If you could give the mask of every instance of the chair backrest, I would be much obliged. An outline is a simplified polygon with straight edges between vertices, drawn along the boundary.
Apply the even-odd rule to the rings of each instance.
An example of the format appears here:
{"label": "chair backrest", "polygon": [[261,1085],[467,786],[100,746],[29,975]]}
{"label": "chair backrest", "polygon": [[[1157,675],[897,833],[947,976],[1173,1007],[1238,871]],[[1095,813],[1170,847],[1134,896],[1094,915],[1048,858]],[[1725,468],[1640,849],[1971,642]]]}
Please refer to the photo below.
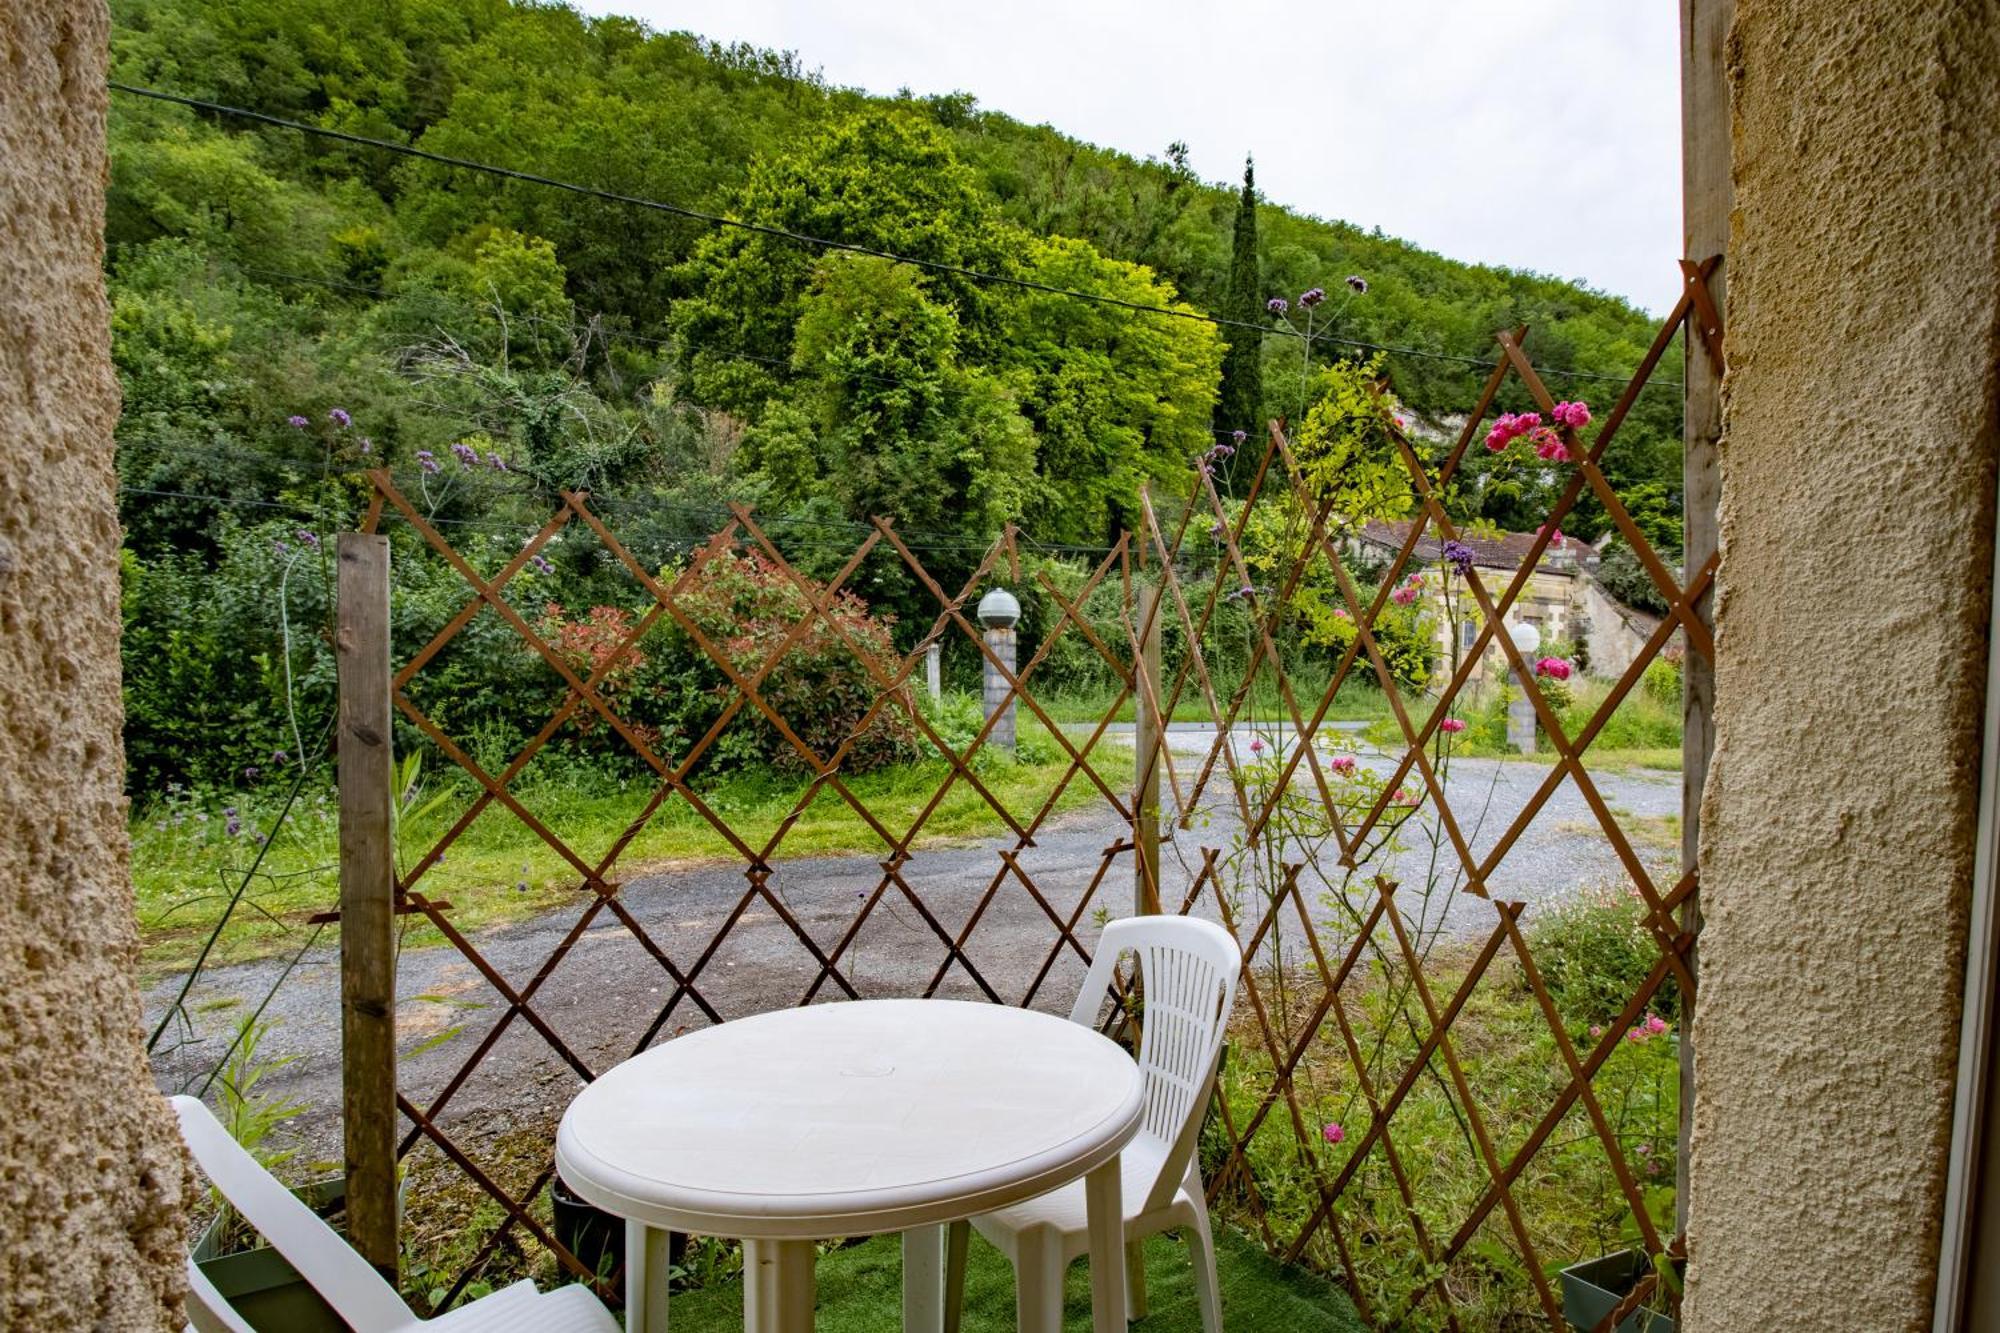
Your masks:
{"label": "chair backrest", "polygon": [[[356,1333],[391,1333],[415,1322],[414,1314],[382,1276],[331,1228],[240,1146],[207,1108],[194,1097],[172,1097],[184,1138],[198,1165],[227,1202],[288,1261]],[[196,1302],[205,1307],[222,1299],[205,1281],[195,1288]],[[228,1328],[227,1319],[210,1309],[212,1321]]]}
{"label": "chair backrest", "polygon": [[1104,927],[1088,974],[1071,1013],[1072,1021],[1093,1026],[1121,956],[1134,953],[1143,994],[1138,1060],[1145,1082],[1146,1109],[1139,1137],[1153,1141],[1164,1153],[1161,1171],[1148,1190],[1144,1211],[1165,1207],[1191,1167],[1242,964],[1241,950],[1229,932],[1210,921],[1184,916],[1160,915],[1117,919]]}

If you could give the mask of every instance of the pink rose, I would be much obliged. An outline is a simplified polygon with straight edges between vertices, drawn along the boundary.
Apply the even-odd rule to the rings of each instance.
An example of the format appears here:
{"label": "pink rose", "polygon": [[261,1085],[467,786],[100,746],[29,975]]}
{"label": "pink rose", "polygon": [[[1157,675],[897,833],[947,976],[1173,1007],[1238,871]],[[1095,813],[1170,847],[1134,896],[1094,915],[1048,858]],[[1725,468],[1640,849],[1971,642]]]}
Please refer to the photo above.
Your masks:
{"label": "pink rose", "polygon": [[1573,670],[1572,664],[1565,659],[1557,657],[1545,657],[1535,664],[1536,675],[1564,682],[1570,678]]}
{"label": "pink rose", "polygon": [[1356,760],[1351,756],[1341,755],[1333,758],[1330,762],[1330,766],[1335,773],[1343,775],[1352,774],[1356,769]]}
{"label": "pink rose", "polygon": [[1337,1145],[1345,1139],[1344,1128],[1336,1122],[1328,1122],[1322,1128],[1322,1137],[1327,1143]]}
{"label": "pink rose", "polygon": [[1449,717],[1439,723],[1441,731],[1454,734],[1464,731],[1467,724],[1461,719]]}

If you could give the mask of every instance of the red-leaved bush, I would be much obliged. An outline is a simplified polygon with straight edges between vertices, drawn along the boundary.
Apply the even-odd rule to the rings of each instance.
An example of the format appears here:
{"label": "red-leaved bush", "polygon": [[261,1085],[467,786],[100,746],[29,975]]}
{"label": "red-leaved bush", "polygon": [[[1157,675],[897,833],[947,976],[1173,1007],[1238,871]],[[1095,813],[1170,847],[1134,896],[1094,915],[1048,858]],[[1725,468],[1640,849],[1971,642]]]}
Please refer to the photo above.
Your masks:
{"label": "red-leaved bush", "polygon": [[[619,651],[637,620],[627,609],[601,606],[578,618],[551,604],[539,628],[581,677],[605,667],[598,689],[612,710],[649,740],[667,762],[678,762],[741,693],[722,666],[755,685],[758,694],[796,738],[826,761],[850,741],[838,767],[849,774],[909,758],[918,752],[904,688],[855,734],[900,662],[892,640],[892,617],[873,615],[863,600],[843,590],[821,615],[813,609],[824,588],[808,579],[803,587],[761,554],[730,551],[712,557],[673,602],[683,619],[663,615],[638,643]],[[702,769],[761,763],[786,771],[811,771],[811,762],[756,705],[745,702],[703,755]],[[810,620],[759,680],[757,674],[802,621]],[[587,734],[591,725],[580,708],[577,728]],[[675,574],[668,570],[661,585],[671,586]]]}

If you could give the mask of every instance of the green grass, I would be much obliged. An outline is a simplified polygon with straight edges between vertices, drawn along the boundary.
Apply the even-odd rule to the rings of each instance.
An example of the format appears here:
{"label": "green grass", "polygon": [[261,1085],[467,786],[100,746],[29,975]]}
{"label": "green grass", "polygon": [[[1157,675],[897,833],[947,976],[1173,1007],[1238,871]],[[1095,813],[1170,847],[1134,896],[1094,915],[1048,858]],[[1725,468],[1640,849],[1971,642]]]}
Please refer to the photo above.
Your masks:
{"label": "green grass", "polygon": [[[1682,716],[1678,697],[1664,698],[1644,686],[1631,690],[1593,738],[1583,758],[1592,772],[1644,770],[1679,771],[1682,766]],[[1521,755],[1506,740],[1506,693],[1490,685],[1471,687],[1454,702],[1453,714],[1468,724],[1452,743],[1454,753],[1475,757],[1493,757],[1544,764],[1554,764],[1558,759],[1546,734],[1538,732],[1538,750]],[[1565,686],[1543,683],[1568,735],[1574,739],[1588,724],[1610,691],[1609,681],[1577,678]],[[1394,751],[1405,745],[1403,733],[1392,717],[1375,720],[1364,734],[1369,743]],[[1426,698],[1411,710],[1413,723],[1427,717],[1435,702]]]}
{"label": "green grass", "polygon": [[[180,789],[147,806],[132,819],[133,867],[145,971],[154,976],[189,966],[255,854],[254,833],[276,824],[283,792],[193,793]],[[413,888],[431,898],[451,902],[453,924],[466,930],[522,919],[574,898],[577,872],[511,812],[492,802]],[[330,785],[309,787],[277,834],[256,878],[209,959],[220,964],[291,953],[307,939],[306,917],[332,907],[337,896],[337,803]],[[602,858],[650,799],[654,784],[575,769],[538,776],[533,765],[512,790],[525,808],[591,864]],[[629,879],[646,870],[740,859],[741,853],[684,800],[670,797],[621,855],[615,878]],[[1047,802],[1070,762],[1032,718],[1020,717],[1023,761],[990,750],[974,765],[981,782],[1024,824]],[[700,792],[715,814],[751,848],[762,850],[807,786],[805,779],[760,772],[743,774]],[[781,840],[778,856],[881,854],[885,842],[837,793],[825,787]],[[904,836],[951,770],[934,759],[852,777],[848,788],[893,836]],[[399,860],[408,871],[470,805],[477,790],[468,779],[433,768],[413,809],[429,811],[398,830]],[[978,791],[960,777],[924,825],[917,847],[997,836],[1007,827]],[[1130,747],[1106,739],[1089,758],[1114,792],[1128,788],[1133,777]],[[1080,774],[1060,793],[1058,811],[1086,806],[1103,795]],[[412,917],[408,945],[439,943],[435,929]],[[226,832],[231,807],[245,826],[241,837]]]}
{"label": "green grass", "polygon": [[[1291,1241],[1320,1207],[1319,1187],[1349,1165],[1369,1126],[1369,1102],[1338,1025],[1315,1017],[1313,978],[1293,973],[1283,988],[1267,966],[1258,978],[1273,1032],[1270,1039],[1238,1009],[1219,1086],[1239,1130],[1252,1124],[1243,1175],[1229,1177],[1219,1204],[1227,1213],[1259,1215],[1282,1241]],[[1390,1124],[1401,1180],[1378,1145],[1359,1163],[1333,1210],[1366,1302],[1381,1327],[1441,1333],[1449,1319],[1429,1288],[1436,1273],[1424,1261],[1401,1187],[1407,1183],[1419,1219],[1433,1238],[1454,1233],[1492,1186],[1458,1096],[1437,1062],[1400,1103]],[[1551,1029],[1519,967],[1504,957],[1491,964],[1451,1025],[1452,1055],[1472,1088],[1498,1158],[1509,1162],[1569,1081]],[[1547,989],[1574,1046],[1587,1054],[1659,957],[1633,898],[1606,890],[1538,915],[1527,931]],[[1573,1105],[1513,1185],[1513,1195],[1543,1266],[1564,1265],[1638,1244],[1642,1233],[1586,1110]],[[1612,1052],[1592,1086],[1656,1228],[1670,1236],[1679,1109],[1679,1056],[1671,1034],[1622,1041],[1614,1031]],[[1444,1271],[1458,1325],[1466,1329],[1545,1327],[1532,1280],[1505,1216],[1495,1209]],[[1370,962],[1350,975],[1340,1004],[1378,1090],[1411,1066],[1427,1028],[1400,961]],[[1434,954],[1424,965],[1437,994],[1454,993],[1471,961],[1469,949]],[[1217,1118],[1203,1131],[1203,1174],[1216,1180],[1231,1151]],[[1326,1273],[1344,1271],[1327,1229],[1313,1231],[1303,1258]],[[1259,1121],[1277,1076],[1271,1049],[1285,1051],[1291,1090]],[[1652,1007],[1672,1027],[1679,1017],[1672,994],[1661,994]],[[1312,1131],[1331,1124],[1345,1131],[1337,1144]],[[1291,1115],[1300,1116],[1310,1140],[1302,1149]]]}
{"label": "green grass", "polygon": [[[1364,1327],[1342,1291],[1305,1270],[1279,1264],[1251,1241],[1224,1227],[1216,1236],[1225,1328],[1233,1333],[1359,1333]],[[889,1235],[825,1254],[817,1264],[818,1305],[815,1325],[819,1333],[880,1333],[900,1324],[901,1260],[899,1239]],[[1171,1238],[1155,1238],[1145,1245],[1150,1314],[1133,1325],[1135,1333],[1198,1333],[1200,1322],[1186,1249]],[[968,1258],[963,1327],[967,1333],[999,1333],[1016,1327],[1012,1270],[1000,1254],[975,1236]],[[671,1318],[676,1333],[734,1333],[742,1328],[741,1285],[730,1283],[672,1297]],[[1064,1328],[1072,1333],[1089,1333],[1089,1265],[1079,1262],[1067,1274]]]}

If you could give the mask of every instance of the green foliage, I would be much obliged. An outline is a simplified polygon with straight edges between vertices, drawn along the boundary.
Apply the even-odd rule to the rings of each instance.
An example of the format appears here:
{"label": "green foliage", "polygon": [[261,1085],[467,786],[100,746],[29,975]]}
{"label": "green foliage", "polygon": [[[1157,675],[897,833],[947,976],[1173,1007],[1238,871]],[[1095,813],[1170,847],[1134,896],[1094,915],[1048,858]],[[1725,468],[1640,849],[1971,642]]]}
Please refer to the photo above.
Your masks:
{"label": "green foliage", "polygon": [[1409,472],[1390,435],[1393,413],[1381,390],[1382,357],[1378,355],[1365,362],[1339,362],[1320,371],[1310,386],[1311,404],[1297,430],[1293,449],[1306,487],[1315,502],[1327,504],[1331,532],[1349,532],[1368,521],[1403,519],[1413,513],[1417,500]]}
{"label": "green foliage", "polygon": [[1629,606],[1658,615],[1665,615],[1669,608],[1657,585],[1646,571],[1635,553],[1622,539],[1614,539],[1606,546],[1596,573],[1597,580],[1612,597]]}
{"label": "green foliage", "polygon": [[[1020,405],[1037,432],[1038,491],[1026,509],[1029,529],[1043,540],[1110,544],[1119,529],[1140,527],[1135,494],[1145,481],[1174,492],[1185,488],[1189,462],[1211,444],[1210,423],[1222,346],[1212,325],[1164,316],[1135,316],[1129,311],[1032,290],[1010,295],[1002,320],[1009,364],[1026,375]],[[1025,243],[1022,275],[1033,281],[1132,303],[1187,310],[1172,288],[1143,267],[1107,258],[1083,241],[1055,238]]]}
{"label": "green foliage", "polygon": [[[1645,926],[1646,907],[1636,892],[1603,891],[1575,895],[1535,914],[1528,935],[1532,952],[1556,1008],[1573,1034],[1582,1037],[1590,1027],[1612,1025],[1662,956],[1660,945]],[[1671,1023],[1679,1018],[1678,990],[1670,975],[1654,998],[1651,1010]]]}

